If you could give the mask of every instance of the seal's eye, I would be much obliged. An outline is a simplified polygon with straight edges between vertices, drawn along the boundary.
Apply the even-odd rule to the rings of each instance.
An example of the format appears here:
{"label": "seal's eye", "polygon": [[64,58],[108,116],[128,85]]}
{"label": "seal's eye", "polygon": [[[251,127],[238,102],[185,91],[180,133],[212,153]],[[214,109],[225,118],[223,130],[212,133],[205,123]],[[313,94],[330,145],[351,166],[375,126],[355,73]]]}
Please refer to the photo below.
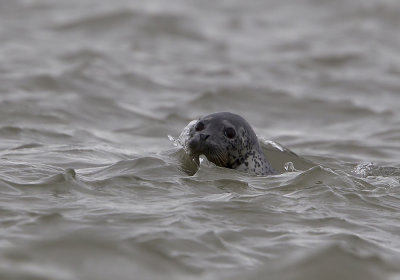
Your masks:
{"label": "seal's eye", "polygon": [[236,136],[236,132],[234,128],[230,127],[227,127],[224,132],[225,134],[228,138],[232,139]]}
{"label": "seal's eye", "polygon": [[196,132],[197,131],[201,131],[204,130],[205,127],[203,122],[198,122],[195,127]]}

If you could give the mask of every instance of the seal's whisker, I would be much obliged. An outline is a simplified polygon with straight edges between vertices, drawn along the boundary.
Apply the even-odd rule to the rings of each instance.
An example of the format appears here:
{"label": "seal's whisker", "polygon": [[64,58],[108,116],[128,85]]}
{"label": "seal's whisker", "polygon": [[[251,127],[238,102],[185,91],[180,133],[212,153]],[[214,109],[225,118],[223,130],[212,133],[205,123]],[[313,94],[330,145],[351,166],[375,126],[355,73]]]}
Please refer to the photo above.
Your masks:
{"label": "seal's whisker", "polygon": [[225,163],[224,158],[225,158],[224,153],[222,149],[216,149],[215,151],[215,155],[218,163],[217,165],[222,166],[226,165],[223,163]]}

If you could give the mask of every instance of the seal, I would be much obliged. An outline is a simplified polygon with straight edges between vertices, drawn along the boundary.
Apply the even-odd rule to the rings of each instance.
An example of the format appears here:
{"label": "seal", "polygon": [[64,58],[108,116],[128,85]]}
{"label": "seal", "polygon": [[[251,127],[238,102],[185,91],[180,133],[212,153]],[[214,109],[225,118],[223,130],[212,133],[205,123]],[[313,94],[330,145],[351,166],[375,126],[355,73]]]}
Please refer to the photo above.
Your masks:
{"label": "seal", "polygon": [[199,155],[204,155],[211,162],[219,166],[237,170],[257,175],[264,175],[277,174],[265,156],[261,148],[257,137],[252,128],[246,120],[239,115],[228,112],[219,112],[205,116],[194,122],[190,127],[188,133],[187,146],[187,150],[190,156],[198,160]]}

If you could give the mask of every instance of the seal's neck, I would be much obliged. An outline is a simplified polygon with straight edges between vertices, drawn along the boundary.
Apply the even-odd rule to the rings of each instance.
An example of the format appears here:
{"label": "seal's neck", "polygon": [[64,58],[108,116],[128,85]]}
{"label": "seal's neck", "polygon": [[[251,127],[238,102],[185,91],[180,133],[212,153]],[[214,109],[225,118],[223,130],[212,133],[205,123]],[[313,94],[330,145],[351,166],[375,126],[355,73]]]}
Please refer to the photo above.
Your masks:
{"label": "seal's neck", "polygon": [[243,163],[236,167],[236,169],[244,172],[251,173],[257,175],[267,175],[276,174],[276,172],[271,166],[271,165],[264,155],[264,153],[256,150],[251,150],[248,154]]}

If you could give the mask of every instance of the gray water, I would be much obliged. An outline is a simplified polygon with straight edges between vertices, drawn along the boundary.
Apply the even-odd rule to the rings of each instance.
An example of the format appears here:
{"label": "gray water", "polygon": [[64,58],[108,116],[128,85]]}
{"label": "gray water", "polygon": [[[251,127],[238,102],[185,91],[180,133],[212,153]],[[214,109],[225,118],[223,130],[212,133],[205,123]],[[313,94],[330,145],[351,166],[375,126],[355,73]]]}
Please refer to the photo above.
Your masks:
{"label": "gray water", "polygon": [[[400,2],[395,0],[198,1],[182,0],[111,1],[91,0],[0,0],[0,279],[331,279],[400,279],[400,35]],[[198,170],[184,168],[185,153],[168,139],[168,135],[176,137],[191,120],[218,110],[239,113],[251,123],[279,175],[258,177],[214,166],[204,160]],[[274,140],[297,154],[276,149],[262,139]],[[285,170],[284,163],[290,160],[295,167]]]}

